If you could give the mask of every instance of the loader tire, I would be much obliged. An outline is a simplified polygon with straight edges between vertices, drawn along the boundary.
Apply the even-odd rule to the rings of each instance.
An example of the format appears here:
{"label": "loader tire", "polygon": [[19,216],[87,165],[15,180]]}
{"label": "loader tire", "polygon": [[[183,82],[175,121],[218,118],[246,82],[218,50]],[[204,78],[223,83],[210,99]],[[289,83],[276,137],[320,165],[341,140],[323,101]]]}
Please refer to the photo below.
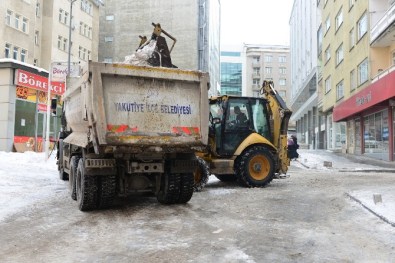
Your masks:
{"label": "loader tire", "polygon": [[219,174],[214,176],[222,182],[233,182],[237,180],[237,179],[235,175],[236,174]]}
{"label": "loader tire", "polygon": [[195,192],[199,192],[200,191],[204,188],[207,183],[209,179],[210,174],[209,167],[206,161],[199,157],[197,157],[198,165],[198,166],[193,175],[194,175],[194,182],[193,189]]}
{"label": "loader tire", "polygon": [[64,181],[68,180],[69,179],[69,175],[68,174],[64,172],[63,155],[63,140],[61,140],[59,141],[58,158],[58,164],[59,178]]}
{"label": "loader tire", "polygon": [[161,188],[157,196],[158,203],[159,202],[163,204],[174,204],[178,202],[179,201],[180,193],[180,187],[181,175],[176,173],[171,173],[167,172],[162,175]]}
{"label": "loader tire", "polygon": [[103,209],[111,207],[115,198],[116,194],[116,176],[114,175],[103,175],[98,178],[99,180],[98,196],[99,198],[99,208]]}
{"label": "loader tire", "polygon": [[249,187],[264,187],[272,181],[274,177],[274,164],[273,157],[270,151],[266,148],[262,146],[254,146],[245,151],[240,157],[238,165],[238,181],[243,185]]}
{"label": "loader tire", "polygon": [[77,200],[76,189],[76,179],[78,163],[80,158],[77,156],[72,156],[71,160],[70,161],[70,165],[69,184],[69,189],[71,197],[73,200]]}
{"label": "loader tire", "polygon": [[93,210],[97,208],[98,185],[96,176],[88,176],[85,174],[85,170],[83,158],[81,158],[78,163],[76,182],[77,203],[80,210],[85,211]]}
{"label": "loader tire", "polygon": [[194,190],[194,174],[192,173],[184,173],[186,174],[181,174],[180,187],[180,194],[177,203],[187,203],[192,197]]}

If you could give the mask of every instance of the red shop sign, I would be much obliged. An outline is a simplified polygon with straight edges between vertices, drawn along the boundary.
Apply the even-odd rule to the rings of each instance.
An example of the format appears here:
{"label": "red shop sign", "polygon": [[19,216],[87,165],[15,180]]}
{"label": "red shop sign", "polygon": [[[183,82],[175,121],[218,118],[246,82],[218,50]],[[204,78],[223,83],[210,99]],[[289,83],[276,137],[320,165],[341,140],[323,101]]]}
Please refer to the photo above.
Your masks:
{"label": "red shop sign", "polygon": [[[26,87],[38,90],[47,92],[48,90],[48,78],[19,69],[17,71],[16,84],[20,86]],[[61,82],[52,82],[51,85],[51,93],[59,95],[62,95],[65,91],[65,83]]]}

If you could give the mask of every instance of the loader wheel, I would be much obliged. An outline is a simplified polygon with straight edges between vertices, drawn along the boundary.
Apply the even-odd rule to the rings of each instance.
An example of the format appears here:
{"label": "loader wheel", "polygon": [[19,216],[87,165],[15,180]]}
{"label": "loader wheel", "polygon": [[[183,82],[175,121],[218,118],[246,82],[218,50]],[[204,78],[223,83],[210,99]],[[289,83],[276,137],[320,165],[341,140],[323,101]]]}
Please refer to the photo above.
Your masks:
{"label": "loader wheel", "polygon": [[69,184],[69,189],[71,196],[71,197],[73,200],[77,200],[76,189],[76,180],[77,170],[79,159],[79,157],[73,155],[70,161],[70,165]]}
{"label": "loader wheel", "polygon": [[184,173],[186,174],[181,174],[180,189],[180,194],[177,203],[187,203],[192,197],[194,190],[194,174],[192,173]]}
{"label": "loader wheel", "polygon": [[236,178],[235,174],[219,174],[214,176],[222,182],[232,182],[236,181],[237,178]]}
{"label": "loader wheel", "polygon": [[180,195],[180,184],[181,178],[180,174],[166,172],[162,175],[161,188],[157,196],[157,199],[160,203],[165,204],[173,204],[178,202]]}
{"label": "loader wheel", "polygon": [[65,181],[69,179],[69,175],[68,174],[64,172],[63,161],[63,140],[61,140],[59,141],[58,158],[58,164],[59,178],[64,181]]}
{"label": "loader wheel", "polygon": [[97,208],[97,195],[98,191],[97,182],[97,176],[86,176],[85,173],[83,158],[81,158],[78,163],[76,182],[77,203],[80,210],[83,211],[88,211]]}
{"label": "loader wheel", "polygon": [[272,181],[274,177],[274,164],[273,157],[269,150],[264,147],[260,146],[254,146],[246,151],[240,158],[238,168],[238,178],[240,183],[248,187],[264,187]]}
{"label": "loader wheel", "polygon": [[198,165],[198,166],[193,175],[194,175],[194,183],[193,188],[195,192],[201,191],[205,186],[207,183],[209,179],[210,174],[209,167],[206,161],[199,157],[197,157]]}
{"label": "loader wheel", "polygon": [[99,208],[106,208],[111,207],[112,204],[116,195],[116,176],[114,175],[103,175],[98,178],[99,180],[98,197],[99,195]]}

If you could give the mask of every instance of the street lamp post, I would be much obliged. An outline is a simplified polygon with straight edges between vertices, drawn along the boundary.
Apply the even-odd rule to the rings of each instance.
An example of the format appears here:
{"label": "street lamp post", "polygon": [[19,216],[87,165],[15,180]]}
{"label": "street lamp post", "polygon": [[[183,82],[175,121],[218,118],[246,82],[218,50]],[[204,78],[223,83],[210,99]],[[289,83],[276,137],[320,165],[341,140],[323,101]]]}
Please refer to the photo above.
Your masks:
{"label": "street lamp post", "polygon": [[70,14],[69,29],[69,33],[68,50],[68,71],[67,75],[71,74],[70,73],[71,67],[71,39],[72,29],[73,11],[73,3],[77,0],[70,0]]}

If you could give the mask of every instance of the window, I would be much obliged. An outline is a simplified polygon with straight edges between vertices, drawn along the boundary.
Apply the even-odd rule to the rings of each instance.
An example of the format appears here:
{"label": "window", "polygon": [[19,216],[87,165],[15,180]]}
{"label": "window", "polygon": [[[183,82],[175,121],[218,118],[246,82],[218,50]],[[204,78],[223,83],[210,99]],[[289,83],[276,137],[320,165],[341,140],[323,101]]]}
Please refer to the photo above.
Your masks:
{"label": "window", "polygon": [[63,11],[64,13],[63,9],[60,9],[59,12],[58,18],[59,22],[62,22],[63,18]]}
{"label": "window", "polygon": [[367,13],[365,12],[359,20],[357,24],[358,26],[358,40],[360,40],[367,32]]}
{"label": "window", "polygon": [[88,51],[87,55],[87,59],[90,60],[91,60],[91,51]]}
{"label": "window", "polygon": [[265,67],[265,70],[266,74],[272,74],[272,67]]}
{"label": "window", "polygon": [[393,51],[392,56],[392,65],[395,65],[395,51]]}
{"label": "window", "polygon": [[68,23],[69,13],[68,12],[64,12],[64,14],[63,23],[67,25]]}
{"label": "window", "polygon": [[351,91],[355,90],[357,86],[356,76],[355,71],[355,69],[353,69],[350,73],[350,85]]}
{"label": "window", "polygon": [[65,38],[63,38],[63,41],[62,50],[66,51],[67,49],[67,39]]}
{"label": "window", "polygon": [[25,49],[21,49],[21,53],[20,57],[22,62],[26,62],[27,51]]}
{"label": "window", "polygon": [[358,65],[358,85],[360,85],[364,83],[368,80],[368,60],[366,59]]}
{"label": "window", "polygon": [[36,4],[36,8],[35,13],[36,17],[40,17],[40,11],[41,13],[40,8],[41,10],[40,4],[38,1]]}
{"label": "window", "polygon": [[58,36],[58,46],[57,44],[59,50],[60,48],[61,50],[62,44],[62,37],[60,36]]}
{"label": "window", "polygon": [[286,84],[286,79],[279,79],[279,85],[281,86],[285,86]]}
{"label": "window", "polygon": [[286,63],[286,56],[279,56],[279,61],[278,59],[279,63]]}
{"label": "window", "polygon": [[90,40],[92,36],[92,29],[90,26],[88,29],[88,34],[87,36]]}
{"label": "window", "polygon": [[322,50],[322,42],[323,38],[322,31],[322,27],[320,26],[317,32],[317,51],[319,55],[321,54]]}
{"label": "window", "polygon": [[351,50],[355,45],[355,34],[354,30],[355,32],[354,28],[352,28],[349,33],[349,49]]}
{"label": "window", "polygon": [[260,67],[254,67],[253,70],[253,74],[259,76],[260,74]]}
{"label": "window", "polygon": [[28,22],[27,18],[23,18],[22,21],[22,31],[26,33],[27,33],[28,29]]}
{"label": "window", "polygon": [[20,19],[20,15],[17,15],[16,13],[15,18],[15,24],[14,24],[16,29],[19,29]]}
{"label": "window", "polygon": [[113,42],[113,37],[111,36],[106,36],[105,38],[105,42]]}
{"label": "window", "polygon": [[286,68],[284,67],[280,67],[279,69],[279,73],[282,74],[286,74]]}
{"label": "window", "polygon": [[354,6],[355,0],[349,0],[349,9],[350,9]]}
{"label": "window", "polygon": [[279,90],[278,93],[284,100],[286,97],[286,91],[284,90]]}
{"label": "window", "polygon": [[330,46],[328,46],[328,47],[325,51],[325,63],[326,63],[330,60],[331,56],[330,51]]}
{"label": "window", "polygon": [[253,63],[260,63],[260,56],[254,56],[253,59]]}
{"label": "window", "polygon": [[343,98],[344,96],[344,89],[343,80],[339,82],[336,86],[336,99],[339,100]]}
{"label": "window", "polygon": [[265,62],[272,62],[273,58],[273,56],[271,55],[265,55]]}
{"label": "window", "polygon": [[329,31],[330,27],[330,17],[328,17],[325,22],[325,34]]}
{"label": "window", "polygon": [[343,22],[343,16],[342,9],[340,9],[340,10],[336,16],[335,21],[336,25],[335,23],[336,31],[337,31],[342,24]]}
{"label": "window", "polygon": [[7,9],[6,18],[6,24],[9,26],[11,26],[11,20],[13,13],[12,11],[8,10]]}
{"label": "window", "polygon": [[16,60],[18,60],[19,47],[18,49],[18,47],[14,47],[13,50],[13,57],[12,58]]}
{"label": "window", "polygon": [[36,66],[38,66],[38,59],[34,59],[33,61],[33,65]]}
{"label": "window", "polygon": [[331,76],[329,76],[325,81],[325,93],[328,93],[331,89]]}
{"label": "window", "polygon": [[35,31],[35,38],[34,36],[35,45],[39,45],[39,31]]}
{"label": "window", "polygon": [[258,85],[259,87],[260,83],[260,79],[253,79],[253,85]]}
{"label": "window", "polygon": [[106,21],[113,21],[114,19],[114,15],[106,15]]}
{"label": "window", "polygon": [[336,51],[336,65],[338,65],[342,62],[344,57],[342,56],[344,56],[343,53],[343,44],[341,44]]}
{"label": "window", "polygon": [[6,58],[10,58],[11,54],[11,45],[7,43],[5,45],[4,57]]}
{"label": "window", "polygon": [[103,62],[108,63],[112,63],[113,59],[110,57],[105,57]]}

